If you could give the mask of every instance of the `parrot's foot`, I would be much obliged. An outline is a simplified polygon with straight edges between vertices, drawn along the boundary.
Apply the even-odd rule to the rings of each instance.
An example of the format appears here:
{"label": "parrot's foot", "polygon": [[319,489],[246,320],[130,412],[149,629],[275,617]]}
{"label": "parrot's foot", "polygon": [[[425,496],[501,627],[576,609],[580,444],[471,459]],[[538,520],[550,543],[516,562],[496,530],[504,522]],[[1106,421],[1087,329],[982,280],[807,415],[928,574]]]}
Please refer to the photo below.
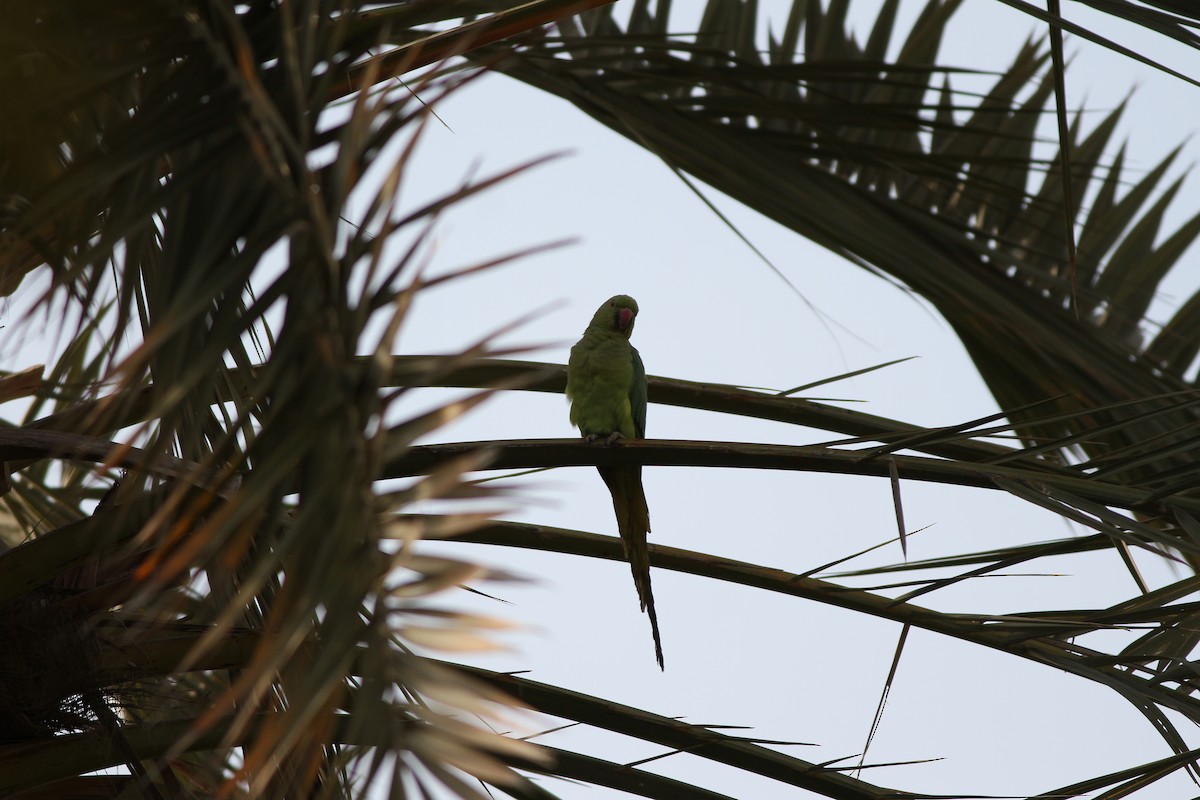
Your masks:
{"label": "parrot's foot", "polygon": [[620,431],[614,431],[606,437],[593,433],[588,434],[584,436],[585,442],[590,445],[595,444],[602,440],[604,445],[609,447],[616,446],[625,438]]}

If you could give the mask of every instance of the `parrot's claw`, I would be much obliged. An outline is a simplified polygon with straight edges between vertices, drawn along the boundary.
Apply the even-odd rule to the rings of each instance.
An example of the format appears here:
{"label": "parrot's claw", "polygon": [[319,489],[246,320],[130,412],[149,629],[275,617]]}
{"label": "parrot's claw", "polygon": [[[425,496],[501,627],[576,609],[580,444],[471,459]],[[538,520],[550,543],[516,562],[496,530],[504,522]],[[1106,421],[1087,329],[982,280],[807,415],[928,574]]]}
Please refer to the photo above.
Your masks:
{"label": "parrot's claw", "polygon": [[595,444],[601,440],[605,446],[611,447],[619,445],[625,437],[620,431],[614,431],[606,437],[594,433],[590,433],[584,436],[585,442],[590,445]]}

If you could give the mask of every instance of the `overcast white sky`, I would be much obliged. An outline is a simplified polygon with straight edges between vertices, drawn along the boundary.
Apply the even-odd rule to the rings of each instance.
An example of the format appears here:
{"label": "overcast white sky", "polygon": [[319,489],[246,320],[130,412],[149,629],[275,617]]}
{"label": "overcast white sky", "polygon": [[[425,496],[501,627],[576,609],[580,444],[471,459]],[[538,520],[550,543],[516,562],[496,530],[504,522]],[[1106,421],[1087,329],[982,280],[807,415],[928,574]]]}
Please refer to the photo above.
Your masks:
{"label": "overcast white sky", "polygon": [[[784,229],[713,194],[721,207],[821,312],[849,330],[828,327],[655,159],[567,104],[505,78],[489,76],[437,109],[452,131],[434,125],[409,176],[412,203],[448,188],[476,162],[487,174],[554,151],[572,153],[455,210],[443,225],[436,264],[445,269],[564,236],[579,236],[578,244],[424,294],[398,346],[401,353],[450,351],[535,308],[554,308],[505,342],[553,343],[532,356],[561,363],[598,304],[616,292],[634,295],[642,308],[634,338],[650,374],[782,389],[906,355],[920,358],[816,393],[864,401],[852,407],[926,425],[950,424],[997,410],[948,327],[918,302]],[[463,604],[527,625],[529,632],[505,638],[512,650],[476,662],[501,670],[531,669],[530,677],[695,722],[753,726],[747,735],[818,743],[789,751],[817,763],[861,752],[900,628],[815,604],[655,569],[653,578],[668,669],[660,674],[626,565],[459,544],[447,550],[537,578],[530,587],[493,586],[512,606],[462,599]],[[974,792],[1024,796],[1170,754],[1155,732],[1131,706],[1104,689],[1042,667],[919,631],[912,632],[869,762],[943,759],[929,764],[872,770],[862,778],[892,788],[940,793]],[[655,541],[800,572],[894,536],[895,520],[887,481],[800,473],[650,468],[645,476]],[[1195,116],[1172,111],[1195,107],[1197,90],[1070,37],[1069,105],[1108,109],[1141,83],[1124,126],[1138,170],[1191,134]],[[911,541],[913,558],[1061,537],[1067,532],[1061,520],[996,492],[906,484],[903,489],[908,528],[932,527]],[[935,608],[995,612],[1108,604],[1133,592],[1129,577],[1109,554],[1037,565],[1062,577],[995,578],[921,598]],[[509,518],[612,534],[610,498],[593,470],[547,472],[521,482],[523,504]],[[1035,21],[992,0],[970,0],[952,25],[941,64],[1001,69],[1035,28]],[[519,392],[437,435],[437,441],[572,436],[563,397]],[[647,430],[650,438],[809,443],[834,438],[822,432],[652,405]],[[808,793],[684,756],[672,756],[648,767],[742,798],[796,798]],[[1195,53],[1141,35],[1067,2],[1066,15],[1194,74]],[[641,759],[663,751],[612,735],[574,729],[543,740],[620,761]],[[1189,797],[1197,788],[1178,777],[1138,796]],[[566,798],[599,798],[608,791],[551,783],[546,787]],[[1177,201],[1181,214],[1194,212],[1199,196],[1190,184]],[[1200,273],[1191,268],[1174,283],[1185,298]],[[868,25],[877,3],[860,2],[857,17]],[[899,561],[899,548],[890,548],[875,563]],[[905,2],[906,20],[925,4]]]}

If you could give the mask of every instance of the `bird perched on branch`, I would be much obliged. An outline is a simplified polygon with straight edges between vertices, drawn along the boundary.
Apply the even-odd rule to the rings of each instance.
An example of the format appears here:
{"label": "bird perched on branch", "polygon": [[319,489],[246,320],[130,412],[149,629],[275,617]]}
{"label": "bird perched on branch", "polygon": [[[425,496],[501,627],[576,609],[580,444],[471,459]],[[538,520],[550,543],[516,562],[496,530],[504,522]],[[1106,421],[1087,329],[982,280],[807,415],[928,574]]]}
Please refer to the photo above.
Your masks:
{"label": "bird perched on branch", "polygon": [[[647,384],[644,366],[638,352],[629,342],[638,311],[637,303],[630,296],[618,295],[605,302],[596,312],[579,342],[572,347],[568,364],[566,394],[571,403],[570,420],[590,443],[600,441],[611,447],[628,438],[644,438],[647,406]],[[663,668],[663,654],[650,580],[647,534],[650,530],[648,509],[641,479],[641,465],[628,466],[602,466],[598,469],[612,496],[618,528],[631,569],[642,610],[648,612],[659,666]]]}

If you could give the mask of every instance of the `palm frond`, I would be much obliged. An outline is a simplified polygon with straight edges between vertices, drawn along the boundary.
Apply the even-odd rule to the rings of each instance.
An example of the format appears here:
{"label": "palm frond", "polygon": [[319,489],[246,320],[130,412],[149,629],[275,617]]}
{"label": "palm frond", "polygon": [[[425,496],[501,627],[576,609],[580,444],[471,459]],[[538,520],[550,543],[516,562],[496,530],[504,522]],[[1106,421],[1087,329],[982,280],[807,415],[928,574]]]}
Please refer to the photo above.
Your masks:
{"label": "palm frond", "polygon": [[[419,768],[456,788],[478,779],[500,787],[530,785],[493,753],[545,764],[540,750],[463,722],[425,702],[424,694],[458,696],[462,712],[487,716],[499,695],[430,666],[413,655],[407,641],[479,642],[478,620],[448,613],[432,628],[415,607],[444,587],[486,576],[479,568],[415,553],[420,528],[399,548],[383,528],[385,517],[419,498],[482,493],[462,486],[462,474],[481,462],[472,456],[425,477],[413,491],[376,492],[385,453],[384,430],[405,430],[380,382],[390,369],[392,340],[424,282],[417,267],[441,211],[504,180],[502,175],[450,189],[435,203],[408,210],[398,200],[406,166],[433,104],[471,79],[469,74],[441,71],[438,61],[598,2],[542,1],[478,16],[479,4],[401,5],[385,20],[339,4],[110,4],[100,11],[58,2],[14,11],[3,35],[6,127],[0,144],[0,268],[6,293],[38,266],[49,280],[34,312],[61,305],[79,320],[27,415],[36,424],[2,430],[8,507],[30,540],[4,554],[3,626],[23,645],[2,667],[55,679],[6,684],[0,725],[5,757],[23,766],[6,772],[5,791],[32,788],[108,766],[125,765],[141,796],[361,796],[391,753],[401,756],[394,780]],[[181,623],[193,630],[171,663],[139,664],[127,656]],[[269,634],[230,656],[221,643],[243,628]],[[433,373],[477,359],[483,347],[429,365]],[[218,666],[198,667],[214,649],[226,656]],[[470,407],[459,403],[437,416],[443,423]],[[359,672],[348,670],[357,648],[366,652]],[[383,30],[408,42],[390,49]]]}
{"label": "palm frond", "polygon": [[[1160,282],[1200,233],[1197,217],[1160,237],[1161,222],[1178,190],[1178,182],[1150,201],[1175,156],[1171,153],[1118,199],[1124,158],[1105,161],[1122,106],[1085,133],[1081,112],[1070,125],[1071,208],[1064,208],[1062,159],[1035,157],[1037,122],[1045,113],[1054,83],[1043,44],[1030,42],[988,90],[977,99],[951,89],[955,71],[934,66],[939,38],[957,3],[929,2],[904,41],[888,42],[883,22],[867,48],[844,29],[844,8],[825,14],[814,4],[796,2],[781,39],[770,38],[764,53],[751,38],[759,26],[757,5],[712,0],[696,35],[666,35],[668,3],[630,18],[623,28],[606,8],[558,26],[559,34],[517,49],[500,67],[513,76],[568,100],[668,163],[860,265],[894,277],[929,300],[954,328],[1002,408],[1019,409],[1051,398],[1078,423],[1037,425],[1018,413],[1019,431],[1028,442],[1078,435],[1112,421],[1100,414],[1086,418],[1072,412],[1179,391],[1196,354],[1186,333],[1196,324],[1193,300],[1155,336],[1146,314]],[[1092,457],[1188,426],[1195,414],[1184,412],[1079,446]],[[1063,218],[1079,230],[1077,267],[1071,276]],[[897,48],[893,62],[879,55]],[[1080,319],[1070,308],[1077,296]]]}
{"label": "palm frond", "polygon": [[[1082,4],[1193,47],[1200,47],[1200,36],[1196,31],[1200,16],[1189,3],[1170,0],[1149,0],[1135,3],[1128,0],[1079,0]],[[1148,55],[1137,51],[1097,32],[1057,15],[1053,15],[1036,5],[1025,0],[1000,0],[1005,4],[1049,24],[1188,82],[1196,83],[1195,76],[1189,76],[1169,68]]]}

